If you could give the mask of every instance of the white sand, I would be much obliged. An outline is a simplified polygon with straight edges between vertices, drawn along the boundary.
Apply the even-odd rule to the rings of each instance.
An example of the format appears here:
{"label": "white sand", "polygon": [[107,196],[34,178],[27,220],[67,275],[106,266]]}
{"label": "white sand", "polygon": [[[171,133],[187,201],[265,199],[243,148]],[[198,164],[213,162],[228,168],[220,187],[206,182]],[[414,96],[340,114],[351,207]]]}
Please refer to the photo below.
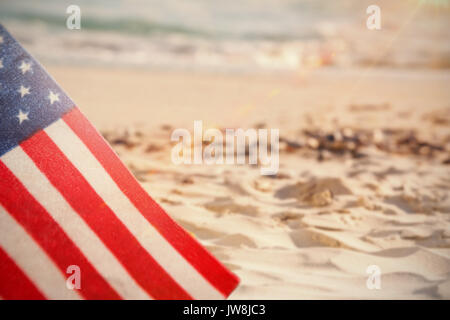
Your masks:
{"label": "white sand", "polygon": [[[254,76],[155,73],[129,70],[73,69],[54,67],[49,70],[94,123],[103,130],[119,134],[118,128],[128,127],[144,133],[136,139],[136,147],[114,146],[118,153],[152,196],[174,218],[197,238],[219,259],[240,277],[242,283],[230,298],[237,299],[339,299],[370,298],[381,299],[450,298],[450,166],[442,163],[442,159],[388,153],[372,148],[365,151],[369,156],[359,159],[332,156],[321,163],[311,156],[284,152],[280,153],[280,177],[276,179],[261,176],[258,168],[247,166],[175,166],[170,160],[170,130],[161,129],[160,125],[183,126],[192,130],[193,120],[203,120],[212,126],[248,127],[260,122],[280,129],[280,135],[295,137],[297,132],[307,126],[326,128],[346,125],[365,128],[417,128],[422,136],[434,141],[449,135],[449,111],[450,91],[448,74],[428,72],[405,73],[377,72],[361,79],[358,72],[339,74],[328,72],[310,75]],[[376,264],[381,270],[381,290],[368,290],[366,268]],[[362,103],[376,104],[369,108],[349,106]],[[441,121],[432,120],[437,112]]]}

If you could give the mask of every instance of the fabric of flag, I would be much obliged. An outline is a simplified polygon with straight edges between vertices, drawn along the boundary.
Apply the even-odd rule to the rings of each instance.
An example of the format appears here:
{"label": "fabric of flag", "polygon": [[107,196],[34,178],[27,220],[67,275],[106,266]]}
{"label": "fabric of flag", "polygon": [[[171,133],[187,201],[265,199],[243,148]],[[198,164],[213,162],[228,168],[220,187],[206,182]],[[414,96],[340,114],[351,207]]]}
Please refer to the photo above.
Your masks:
{"label": "fabric of flag", "polygon": [[[172,220],[144,190],[97,131],[56,83],[0,24],[0,299],[222,299],[227,297],[238,284],[238,279],[217,260],[190,235]],[[69,266],[80,267],[80,289],[68,289]]]}

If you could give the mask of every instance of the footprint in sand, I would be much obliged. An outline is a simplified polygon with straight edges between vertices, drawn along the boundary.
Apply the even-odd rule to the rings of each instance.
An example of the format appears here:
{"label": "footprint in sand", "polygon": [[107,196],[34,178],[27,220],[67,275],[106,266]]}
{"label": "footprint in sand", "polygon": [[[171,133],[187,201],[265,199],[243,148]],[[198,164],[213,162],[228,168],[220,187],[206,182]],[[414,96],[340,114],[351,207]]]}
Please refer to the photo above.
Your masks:
{"label": "footprint in sand", "polygon": [[230,197],[221,197],[213,200],[204,204],[203,203],[203,207],[209,210],[217,213],[221,215],[230,213],[234,213],[246,215],[251,216],[258,216],[260,210],[256,206],[245,203],[240,204],[237,199],[234,199]]}
{"label": "footprint in sand", "polygon": [[338,178],[314,178],[306,182],[301,182],[283,187],[275,193],[275,197],[282,199],[294,198],[301,202],[308,204],[315,207],[320,207],[328,205],[332,203],[334,197],[340,195],[351,195],[352,191]]}

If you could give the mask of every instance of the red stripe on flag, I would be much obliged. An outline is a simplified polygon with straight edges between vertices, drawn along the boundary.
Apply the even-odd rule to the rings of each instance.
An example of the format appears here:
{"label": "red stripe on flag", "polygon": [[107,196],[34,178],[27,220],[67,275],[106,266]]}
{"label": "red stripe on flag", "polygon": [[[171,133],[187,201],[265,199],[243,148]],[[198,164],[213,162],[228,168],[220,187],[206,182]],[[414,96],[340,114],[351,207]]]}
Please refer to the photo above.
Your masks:
{"label": "red stripe on flag", "polygon": [[82,175],[43,130],[36,134],[21,144],[22,148],[30,157],[37,166],[47,177],[50,181],[59,191],[76,212],[80,215],[111,251],[135,280],[148,294],[156,299],[193,299],[190,295],[170,276],[140,244],[128,229],[122,223],[92,188]]}
{"label": "red stripe on flag", "polygon": [[103,138],[84,116],[76,106],[62,118],[74,132],[83,142],[106,170],[121,190],[141,213],[191,265],[220,292],[225,296],[229,295],[239,283],[239,279],[234,274],[229,271],[192,237],[167,215],[164,211],[148,194],[140,185],[131,173],[122,163],[118,157]]}
{"label": "red stripe on flag", "polygon": [[53,218],[49,214],[27,190],[23,185],[6,166],[3,162],[0,161],[0,202],[6,210],[17,222],[21,224],[32,237],[45,251],[59,268],[66,278],[71,275],[66,273],[67,266],[74,265],[79,266],[82,274],[83,284],[79,292],[87,299],[122,299],[91,264],[76,245],[72,241]]}
{"label": "red stripe on flag", "polygon": [[0,246],[0,295],[3,299],[10,300],[42,300],[46,299],[45,297],[20,268],[7,254]]}

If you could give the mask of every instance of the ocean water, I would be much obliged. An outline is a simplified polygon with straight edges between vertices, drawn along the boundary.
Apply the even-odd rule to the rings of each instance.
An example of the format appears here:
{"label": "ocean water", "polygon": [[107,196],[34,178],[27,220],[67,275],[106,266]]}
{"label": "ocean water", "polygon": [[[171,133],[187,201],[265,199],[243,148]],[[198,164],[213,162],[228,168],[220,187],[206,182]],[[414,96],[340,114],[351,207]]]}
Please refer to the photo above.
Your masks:
{"label": "ocean water", "polygon": [[75,3],[81,8],[81,30],[70,30],[66,28],[66,9],[74,1],[56,0],[39,1],[33,0],[2,1],[0,3],[0,20],[25,46],[36,58],[54,63],[117,65],[179,69],[208,69],[225,71],[290,70],[324,67],[351,67],[367,65],[401,68],[448,68],[450,64],[450,11],[447,1],[426,0],[377,1],[382,10],[382,30],[371,31],[366,28],[366,8],[373,2],[362,0],[191,0],[100,0],[94,1],[80,0]]}

